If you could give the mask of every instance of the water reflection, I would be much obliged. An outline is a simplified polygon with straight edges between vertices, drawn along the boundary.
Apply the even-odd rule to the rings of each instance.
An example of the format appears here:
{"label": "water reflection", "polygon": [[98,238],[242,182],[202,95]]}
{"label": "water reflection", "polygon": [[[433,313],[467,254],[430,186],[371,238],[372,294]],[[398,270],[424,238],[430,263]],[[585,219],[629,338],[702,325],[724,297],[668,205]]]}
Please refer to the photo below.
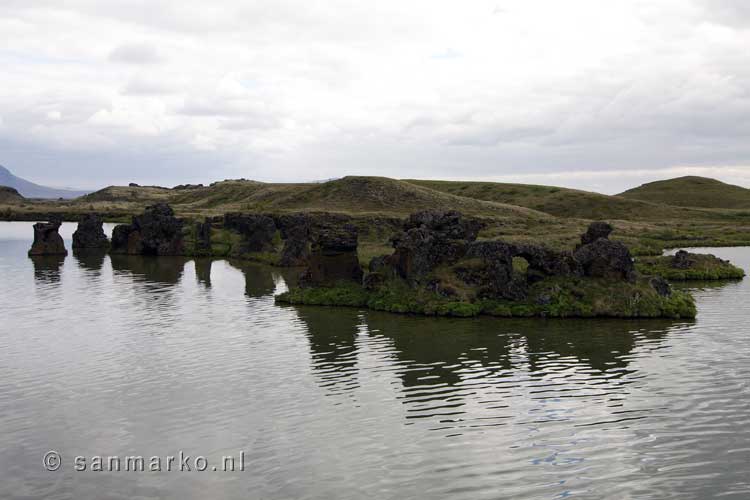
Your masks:
{"label": "water reflection", "polygon": [[245,294],[249,297],[258,298],[271,295],[274,293],[276,286],[271,269],[267,266],[249,262],[234,260],[227,260],[228,264],[232,267],[239,270],[243,273],[245,280]]}
{"label": "water reflection", "polygon": [[126,255],[110,255],[113,270],[117,273],[124,273],[136,276],[147,282],[155,284],[177,284],[182,277],[185,264],[189,259],[178,257],[158,257]]}
{"label": "water reflection", "polygon": [[93,271],[97,274],[99,274],[103,266],[107,253],[102,251],[88,251],[74,250],[73,254],[79,265],[82,269]]}
{"label": "water reflection", "polygon": [[198,283],[208,288],[212,287],[211,286],[211,273],[212,259],[208,258],[198,258],[194,260],[195,266],[196,279]]}
{"label": "water reflection", "polygon": [[307,328],[313,368],[318,376],[320,385],[333,393],[338,393],[357,388],[357,365],[358,349],[356,344],[362,321],[362,314],[354,308],[342,308],[338,310],[338,314],[331,314],[331,310],[322,310],[318,308],[300,308],[299,317]]}
{"label": "water reflection", "polygon": [[34,277],[38,282],[45,283],[58,283],[61,278],[61,271],[65,258],[63,255],[51,255],[49,256],[30,256],[34,269]]}
{"label": "water reflection", "polygon": [[[113,274],[105,257],[103,267],[77,259],[67,267],[57,259],[27,260],[29,225],[23,228],[24,241],[0,241],[0,299],[4,314],[0,334],[0,450],[0,498],[182,498],[382,498],[387,499],[450,498],[454,500],[568,498],[749,498],[748,395],[750,339],[747,332],[750,280],[728,284],[699,284],[695,293],[699,311],[697,322],[601,320],[577,321],[510,320],[487,318],[456,320],[402,316],[355,309],[278,307],[270,297],[272,280],[277,292],[297,273],[249,264],[231,267],[223,262],[180,266],[174,259],[118,258]],[[82,455],[128,456],[173,453],[208,454],[211,465],[225,454],[246,450],[246,473],[141,474],[73,473],[70,459],[53,475],[38,464],[42,453],[54,448],[67,457]],[[750,268],[750,250],[728,250],[720,255]],[[210,290],[195,282],[210,278]]]}
{"label": "water reflection", "polygon": [[529,399],[544,399],[550,391],[588,396],[601,384],[603,393],[612,396],[622,393],[637,375],[629,366],[634,359],[660,347],[669,333],[686,327],[687,323],[668,320],[513,320],[493,318],[455,319],[408,316],[344,308],[298,307],[299,318],[307,327],[312,365],[320,386],[333,395],[356,391],[364,374],[373,368],[362,360],[376,353],[387,357],[400,381],[402,402],[409,406],[407,418],[445,417],[465,413],[465,405],[486,405],[487,409],[506,407],[502,395],[510,395],[521,386],[523,380],[538,380],[538,387]]}

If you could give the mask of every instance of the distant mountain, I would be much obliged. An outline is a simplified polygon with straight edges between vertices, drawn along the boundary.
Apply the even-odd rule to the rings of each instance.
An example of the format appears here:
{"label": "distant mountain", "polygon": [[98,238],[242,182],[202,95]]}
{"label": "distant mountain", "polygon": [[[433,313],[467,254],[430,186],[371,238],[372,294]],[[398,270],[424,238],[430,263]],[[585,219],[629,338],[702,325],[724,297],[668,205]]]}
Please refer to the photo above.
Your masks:
{"label": "distant mountain", "polygon": [[63,198],[67,199],[74,198],[87,194],[89,191],[81,191],[53,188],[39,185],[18,177],[13,174],[6,168],[0,165],[0,186],[7,186],[16,189],[20,195],[26,198],[50,198],[52,199]]}
{"label": "distant mountain", "polygon": [[626,191],[618,196],[631,199],[685,207],[733,209],[750,209],[750,189],[725,183],[714,179],[695,176],[686,176],[677,178],[648,183],[636,188]]}

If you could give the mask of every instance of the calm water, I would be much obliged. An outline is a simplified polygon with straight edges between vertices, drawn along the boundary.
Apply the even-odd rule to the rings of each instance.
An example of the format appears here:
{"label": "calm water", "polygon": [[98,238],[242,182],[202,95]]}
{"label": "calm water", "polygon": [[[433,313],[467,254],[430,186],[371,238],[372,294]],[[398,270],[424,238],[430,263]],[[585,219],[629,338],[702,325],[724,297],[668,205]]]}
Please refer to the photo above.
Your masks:
{"label": "calm water", "polygon": [[[699,286],[695,292],[700,312],[696,322],[672,321],[429,319],[346,309],[279,307],[271,296],[284,290],[294,272],[226,261],[196,262],[175,258],[75,258],[30,260],[26,255],[33,231],[28,223],[0,223],[0,499],[225,499],[592,498],[750,498],[750,281]],[[210,467],[205,472],[75,472],[74,457],[145,456],[172,456],[182,451],[192,457],[203,455]],[[227,455],[239,456],[244,451],[245,471],[211,471]],[[750,249],[713,249],[715,253],[750,268]],[[62,454],[62,467],[56,472],[45,471],[41,458],[50,449]],[[73,226],[66,224],[62,229],[68,238]]]}

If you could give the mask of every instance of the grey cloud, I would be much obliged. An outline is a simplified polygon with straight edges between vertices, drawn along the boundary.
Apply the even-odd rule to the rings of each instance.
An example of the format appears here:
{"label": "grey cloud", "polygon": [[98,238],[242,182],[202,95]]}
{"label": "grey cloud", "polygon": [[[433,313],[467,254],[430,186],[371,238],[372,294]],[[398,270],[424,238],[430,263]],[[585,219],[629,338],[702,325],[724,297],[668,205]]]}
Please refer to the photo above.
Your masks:
{"label": "grey cloud", "polygon": [[131,43],[118,46],[109,53],[109,60],[113,62],[132,64],[153,64],[162,62],[162,58],[155,47],[151,44],[147,43]]}
{"label": "grey cloud", "polygon": [[139,78],[134,78],[127,83],[120,91],[121,95],[135,96],[160,96],[172,94],[176,92],[175,88],[167,83],[155,80]]}
{"label": "grey cloud", "polygon": [[[203,1],[161,2],[157,13],[148,0],[80,0],[72,6],[53,0],[8,0],[0,5],[0,16],[22,19],[40,38],[8,40],[16,54],[0,104],[5,125],[0,131],[0,162],[42,182],[92,187],[88,181],[105,184],[131,180],[162,184],[209,181],[232,176],[276,180],[303,180],[315,166],[315,178],[374,173],[400,177],[454,177],[493,178],[517,172],[540,174],[615,169],[654,169],[682,165],[750,165],[750,59],[747,49],[750,4],[744,0],[684,0],[687,8],[674,2],[650,2],[647,33],[621,35],[624,48],[602,36],[548,66],[544,59],[493,58],[473,32],[461,32],[458,22],[406,9],[401,16],[390,16],[388,1],[379,9],[280,0],[211,4]],[[92,50],[87,59],[70,62],[69,53],[82,47],[98,47],[108,35],[113,41],[138,41],[132,33],[148,33],[149,43],[126,43],[113,49],[108,60],[121,64],[102,67],[101,53]],[[53,47],[55,38],[44,36],[55,15],[78,19],[83,29],[65,26],[76,47]],[[98,110],[107,110],[116,126],[88,120]],[[523,55],[532,42],[557,43],[553,38],[521,41],[512,50]],[[173,78],[160,77],[162,52],[167,53]],[[644,2],[623,0],[624,9],[632,3],[635,17]],[[580,35],[596,19],[581,16]],[[456,8],[466,15],[473,7],[468,4]],[[434,34],[419,31],[425,23]],[[595,51],[600,40],[607,50]],[[706,25],[717,22],[733,29]]]}
{"label": "grey cloud", "polygon": [[280,123],[278,119],[269,115],[258,115],[244,118],[230,118],[222,120],[219,126],[221,129],[239,131],[243,130],[264,129],[269,129],[278,127]]}
{"label": "grey cloud", "polygon": [[509,126],[488,126],[486,127],[477,127],[453,131],[445,134],[444,140],[445,144],[456,146],[467,146],[484,147],[497,146],[497,144],[518,142],[535,141],[554,133],[555,129],[551,127],[537,126],[507,127]]}
{"label": "grey cloud", "polygon": [[714,21],[728,26],[740,28],[750,28],[750,3],[746,0],[701,0],[708,18]]}

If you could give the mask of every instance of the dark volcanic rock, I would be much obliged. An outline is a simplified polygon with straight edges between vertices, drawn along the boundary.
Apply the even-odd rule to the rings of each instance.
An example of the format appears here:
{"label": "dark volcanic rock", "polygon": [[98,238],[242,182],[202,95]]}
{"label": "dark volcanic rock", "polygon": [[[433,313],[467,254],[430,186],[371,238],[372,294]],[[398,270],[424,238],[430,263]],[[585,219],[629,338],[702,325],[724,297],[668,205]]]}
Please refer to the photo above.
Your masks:
{"label": "dark volcanic rock", "polygon": [[363,286],[365,290],[372,291],[379,289],[385,282],[385,277],[381,273],[377,272],[369,272],[364,278],[363,282]]}
{"label": "dark volcanic rock", "polygon": [[329,284],[337,282],[346,281],[361,283],[363,274],[359,261],[357,252],[358,238],[358,232],[356,226],[347,223],[343,225],[319,225],[312,230],[312,241],[308,267],[301,281],[304,286],[323,284]]}
{"label": "dark volcanic rock", "polygon": [[227,213],[224,217],[224,227],[237,232],[242,235],[242,243],[238,253],[259,252],[270,252],[275,250],[273,242],[276,234],[277,228],[273,218],[269,216],[260,214],[251,214]]}
{"label": "dark volcanic rock", "polygon": [[499,241],[485,241],[472,243],[466,254],[466,259],[478,259],[482,264],[467,266],[458,265],[455,270],[457,277],[469,285],[478,287],[478,296],[490,298],[522,299],[526,296],[528,287],[525,279],[514,276],[513,267],[513,258],[516,250],[513,245]]}
{"label": "dark volcanic rock", "polygon": [[469,244],[475,240],[482,225],[478,220],[464,218],[458,211],[423,211],[412,215],[404,222],[403,231],[392,237],[391,242],[395,250],[393,255],[388,260],[401,277],[413,283],[420,282],[428,274],[437,267],[444,264],[454,264],[466,254]]}
{"label": "dark volcanic rock", "polygon": [[111,253],[116,254],[129,254],[134,255],[140,253],[139,240],[140,242],[140,236],[132,224],[123,224],[115,226],[113,230],[111,242]]}
{"label": "dark volcanic rock", "polygon": [[663,277],[659,276],[654,277],[650,278],[649,283],[654,290],[661,296],[666,297],[671,296],[672,292],[671,286]]}
{"label": "dark volcanic rock", "polygon": [[111,252],[117,254],[146,255],[181,255],[185,253],[182,235],[183,221],[175,217],[172,209],[167,204],[162,203],[146,207],[144,214],[133,217],[132,223],[128,225],[119,225],[115,227],[112,237]]}
{"label": "dark volcanic rock", "polygon": [[103,223],[100,217],[95,214],[86,214],[81,217],[76,230],[73,234],[73,241],[72,246],[74,250],[89,250],[106,251],[109,247],[109,241],[103,229]]}
{"label": "dark volcanic rock", "polygon": [[582,275],[583,271],[580,265],[574,258],[572,252],[559,252],[538,246],[524,244],[520,245],[514,245],[513,256],[523,258],[527,261],[529,265],[527,273],[532,281],[537,277],[552,276],[559,276]]}
{"label": "dark volcanic rock", "polygon": [[605,223],[593,223],[581,239],[582,243],[573,254],[574,258],[581,267],[585,276],[613,279],[622,279],[633,282],[636,277],[635,265],[629,250],[623,243],[610,241],[605,235],[591,241],[594,236],[606,233],[608,237],[612,227]]}
{"label": "dark volcanic rock", "polygon": [[211,253],[211,234],[212,224],[210,218],[205,218],[204,222],[195,222],[195,252],[200,255],[206,255]]}
{"label": "dark volcanic rock", "polygon": [[28,253],[29,256],[62,255],[67,255],[67,250],[65,249],[64,242],[58,231],[61,224],[61,220],[57,219],[49,222],[42,222],[34,224],[34,241],[31,248]]}
{"label": "dark volcanic rock", "polygon": [[603,238],[607,239],[614,229],[610,224],[602,221],[598,221],[590,224],[585,234],[581,238],[581,244],[586,245],[594,242],[600,238]]}
{"label": "dark volcanic rock", "polygon": [[683,250],[679,250],[675,255],[672,260],[671,267],[678,269],[690,269],[694,265],[696,261],[694,260],[689,252]]}
{"label": "dark volcanic rock", "polygon": [[276,224],[280,231],[281,238],[284,240],[284,244],[280,260],[278,265],[290,267],[307,265],[310,254],[310,237],[311,221],[310,216],[303,214],[285,214],[276,218]]}

